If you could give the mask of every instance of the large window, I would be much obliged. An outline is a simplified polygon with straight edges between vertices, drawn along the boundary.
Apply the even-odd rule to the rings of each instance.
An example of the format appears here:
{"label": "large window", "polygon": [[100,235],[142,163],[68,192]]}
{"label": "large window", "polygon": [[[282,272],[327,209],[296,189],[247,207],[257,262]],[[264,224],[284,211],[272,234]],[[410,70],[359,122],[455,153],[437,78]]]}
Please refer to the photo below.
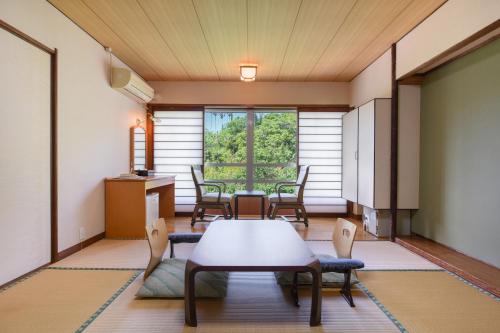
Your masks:
{"label": "large window", "polygon": [[309,110],[298,112],[294,109],[236,108],[195,108],[191,110],[155,111],[154,115],[159,121],[154,126],[154,168],[161,174],[176,174],[176,212],[192,212],[195,201],[195,190],[190,171],[190,165],[194,164],[203,165],[206,179],[223,180],[228,184],[228,191],[233,192],[240,189],[254,190],[263,190],[268,194],[274,191],[274,186],[277,181],[296,180],[297,165],[311,165],[310,171],[304,194],[306,209],[311,213],[344,213],[346,209],[346,202],[341,196],[342,162],[341,158],[342,140],[342,112],[327,111],[315,112]]}
{"label": "large window", "polygon": [[204,151],[204,163],[205,179],[224,180],[228,185],[228,192],[233,192],[240,189],[254,190],[262,190],[269,194],[274,190],[274,184],[278,181],[294,180],[296,176],[297,154],[297,111],[292,109],[233,109],[214,108],[205,110]]}

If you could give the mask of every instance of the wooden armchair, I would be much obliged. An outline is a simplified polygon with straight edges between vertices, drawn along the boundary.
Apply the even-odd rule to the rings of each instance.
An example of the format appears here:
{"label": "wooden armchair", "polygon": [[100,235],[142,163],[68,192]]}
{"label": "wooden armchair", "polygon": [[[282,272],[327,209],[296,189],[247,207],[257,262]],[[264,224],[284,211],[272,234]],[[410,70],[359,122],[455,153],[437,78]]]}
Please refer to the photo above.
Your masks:
{"label": "wooden armchair", "polygon": [[[303,222],[307,228],[308,226],[308,219],[306,210],[303,201],[303,194],[309,171],[310,166],[300,166],[299,176],[295,182],[283,182],[277,183],[275,189],[276,193],[269,195],[269,200],[268,217],[271,219],[275,219],[278,211],[282,209],[294,209],[296,220],[288,220],[286,216],[279,216],[283,219],[290,222]],[[282,189],[288,187],[295,187],[294,193],[288,193],[282,192]]]}
{"label": "wooden armchair", "polygon": [[[226,189],[226,184],[221,181],[205,181],[203,175],[199,166],[191,166],[191,171],[196,191],[196,204],[192,215],[191,226],[193,226],[197,222],[211,222],[221,217],[220,215],[209,215],[213,218],[209,220],[204,219],[206,215],[205,213],[206,209],[214,209],[221,210],[225,219],[229,219],[233,217],[233,213],[231,205],[232,194],[224,193]],[[207,192],[207,187],[214,187],[219,191],[215,192]],[[200,216],[199,220],[196,219]]]}

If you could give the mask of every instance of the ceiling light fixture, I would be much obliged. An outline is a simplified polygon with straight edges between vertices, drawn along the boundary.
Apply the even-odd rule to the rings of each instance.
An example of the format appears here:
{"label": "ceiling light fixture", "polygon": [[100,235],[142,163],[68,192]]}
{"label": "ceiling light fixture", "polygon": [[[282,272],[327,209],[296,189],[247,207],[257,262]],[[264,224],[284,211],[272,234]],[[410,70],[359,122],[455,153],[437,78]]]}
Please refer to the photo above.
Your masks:
{"label": "ceiling light fixture", "polygon": [[244,65],[240,65],[240,77],[242,81],[246,82],[250,82],[255,81],[257,72],[257,65],[251,65],[248,64]]}

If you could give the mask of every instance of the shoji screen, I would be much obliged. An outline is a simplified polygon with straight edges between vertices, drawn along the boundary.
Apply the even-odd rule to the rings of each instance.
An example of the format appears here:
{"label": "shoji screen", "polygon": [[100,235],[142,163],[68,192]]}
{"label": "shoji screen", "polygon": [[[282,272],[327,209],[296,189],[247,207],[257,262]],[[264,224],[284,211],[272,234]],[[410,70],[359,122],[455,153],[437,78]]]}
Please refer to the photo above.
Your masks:
{"label": "shoji screen", "polygon": [[158,174],[176,174],[175,201],[176,206],[175,208],[177,212],[192,212],[194,208],[195,198],[195,190],[190,171],[190,166],[194,164],[203,164],[203,111],[154,111],[154,117],[158,119],[154,126],[154,167]]}
{"label": "shoji screen", "polygon": [[49,262],[51,251],[50,245],[51,219],[50,204],[51,188],[50,159],[51,81],[51,56],[12,34],[0,28],[0,90],[1,94],[0,109],[0,118],[2,122],[0,134],[0,280],[1,285]]}
{"label": "shoji screen", "polygon": [[313,112],[301,111],[299,114],[299,165],[310,165],[311,167],[304,195],[305,206],[308,212],[329,213],[342,213],[346,212],[346,201],[341,198],[342,162],[342,115],[345,113],[339,112]]}

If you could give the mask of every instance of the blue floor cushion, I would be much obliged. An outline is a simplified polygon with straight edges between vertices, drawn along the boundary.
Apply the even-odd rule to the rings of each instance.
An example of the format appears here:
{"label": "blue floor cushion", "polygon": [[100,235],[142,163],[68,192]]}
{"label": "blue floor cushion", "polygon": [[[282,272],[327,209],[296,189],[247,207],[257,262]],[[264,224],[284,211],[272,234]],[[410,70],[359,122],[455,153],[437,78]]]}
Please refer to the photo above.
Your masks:
{"label": "blue floor cushion", "polygon": [[[172,259],[165,259],[160,263],[146,280],[143,285],[136,294],[137,297],[146,298],[180,298],[184,297],[184,279],[186,260],[182,259],[170,258]],[[222,298],[226,296],[227,292],[228,276],[228,272],[206,272],[202,271],[195,274],[195,293],[196,297],[209,298]]]}
{"label": "blue floor cushion", "polygon": [[[322,285],[325,287],[341,287],[344,282],[344,273],[326,272],[322,274]],[[275,277],[279,285],[292,285],[293,281],[294,273],[292,272],[275,272]],[[312,274],[307,272],[303,273],[298,273],[298,285],[312,285]],[[359,282],[355,273],[351,274],[351,285],[355,284]],[[328,258],[333,257],[329,255],[317,255],[318,259],[322,260],[320,259],[323,257]]]}

